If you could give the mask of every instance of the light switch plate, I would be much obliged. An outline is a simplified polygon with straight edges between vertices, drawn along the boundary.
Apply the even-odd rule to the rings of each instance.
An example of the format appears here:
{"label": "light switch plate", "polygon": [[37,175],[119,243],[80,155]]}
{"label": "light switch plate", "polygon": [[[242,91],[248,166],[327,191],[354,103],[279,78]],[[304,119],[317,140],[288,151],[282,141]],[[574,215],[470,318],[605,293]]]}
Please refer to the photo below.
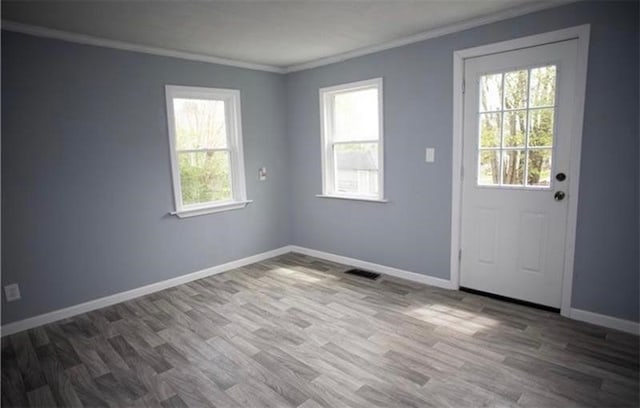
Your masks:
{"label": "light switch plate", "polygon": [[15,301],[21,299],[20,288],[19,290],[19,286],[16,282],[16,284],[11,284],[7,285],[4,287],[6,300],[8,302]]}
{"label": "light switch plate", "polygon": [[435,149],[433,148],[426,148],[425,159],[425,160],[427,163],[431,163],[435,161]]}
{"label": "light switch plate", "polygon": [[267,171],[266,167],[260,167],[258,173],[258,177],[259,181],[265,181],[267,177]]}

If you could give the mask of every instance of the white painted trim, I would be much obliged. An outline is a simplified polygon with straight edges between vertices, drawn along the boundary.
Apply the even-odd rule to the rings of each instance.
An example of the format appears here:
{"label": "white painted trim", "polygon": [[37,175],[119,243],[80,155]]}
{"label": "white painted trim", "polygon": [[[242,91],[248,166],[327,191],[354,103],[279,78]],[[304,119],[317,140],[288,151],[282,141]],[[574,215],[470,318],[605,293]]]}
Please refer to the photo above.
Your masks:
{"label": "white painted trim", "polygon": [[447,289],[455,289],[449,280],[434,277],[427,275],[409,271],[374,263],[344,256],[293,245],[289,247],[292,253],[294,252],[327,260],[333,262],[356,267],[375,272],[419,283]]}
{"label": "white painted trim", "polygon": [[318,198],[324,198],[344,200],[361,201],[367,202],[382,203],[387,203],[390,201],[385,199],[369,198],[358,196],[354,197],[354,196],[329,195],[318,194],[315,196]]}
{"label": "white painted trim", "polygon": [[[379,77],[360,81],[319,88],[320,127],[321,133],[321,159],[322,181],[322,197],[335,197],[369,201],[386,201],[384,197],[384,181],[385,177],[384,166],[384,109],[383,78]],[[335,192],[335,180],[333,146],[339,142],[333,142],[333,136],[334,95],[356,91],[364,89],[376,89],[378,93],[378,140],[354,140],[353,143],[378,143],[378,196],[373,196],[339,194]],[[339,143],[347,143],[350,141],[341,141]]]}
{"label": "white painted trim", "polygon": [[249,204],[253,202],[253,200],[246,200],[244,201],[233,201],[228,203],[206,206],[195,208],[184,209],[181,211],[174,211],[169,213],[170,215],[174,215],[180,218],[186,218],[220,212],[228,211],[232,210],[241,209],[245,207]]}
{"label": "white painted trim", "polygon": [[461,216],[462,194],[462,169],[463,147],[464,100],[464,60],[457,57],[454,52],[453,83],[453,128],[452,151],[452,197],[451,240],[450,263],[450,280],[454,288],[459,289],[459,277],[461,248]]}
{"label": "white painted trim", "polygon": [[640,323],[628,320],[621,319],[588,311],[579,309],[571,308],[568,315],[565,317],[609,328],[636,335],[640,335]]}
{"label": "white painted trim", "polygon": [[573,119],[573,131],[570,158],[570,184],[567,230],[565,246],[565,261],[563,279],[561,314],[570,317],[574,266],[579,179],[583,121],[586,86],[590,24],[578,26],[497,43],[456,51],[453,56],[454,62],[453,128],[452,187],[451,255],[451,281],[454,288],[459,288],[459,262],[457,256],[460,249],[461,194],[462,182],[461,176],[462,163],[464,94],[462,86],[464,77],[464,59],[525,48],[574,39],[578,40],[577,66],[575,80],[576,89]]}
{"label": "white painted trim", "polygon": [[376,45],[362,48],[300,64],[288,66],[283,69],[284,73],[288,73],[315,68],[340,62],[354,58],[375,53],[394,48],[443,36],[500,21],[551,8],[558,7],[578,1],[576,0],[565,0],[556,2],[542,1],[535,2],[488,15],[449,25],[439,28],[425,31],[421,33]]}
{"label": "white painted trim", "polygon": [[590,25],[579,26],[575,82],[576,90],[574,101],[576,106],[573,115],[573,134],[570,155],[569,177],[571,181],[569,188],[568,214],[565,247],[565,260],[562,291],[561,315],[566,316],[570,314],[571,307],[575,256],[575,246],[577,223],[582,143],[583,134],[584,108],[586,96],[586,89],[590,35]]}
{"label": "white painted trim", "polygon": [[[241,102],[240,91],[235,89],[210,88],[185,86],[165,85],[165,91],[167,119],[175,210],[169,214],[183,218],[243,208],[252,201],[247,200],[244,161],[241,112]],[[225,112],[227,148],[218,150],[225,150],[229,152],[231,183],[233,196],[228,200],[203,203],[192,205],[184,205],[182,198],[178,153],[185,150],[177,150],[175,123],[174,98],[193,99],[202,99],[224,102]]]}
{"label": "white painted trim", "polygon": [[290,252],[292,248],[285,246],[280,248],[226,263],[184,275],[129,290],[54,311],[4,325],[0,328],[1,336],[9,335],[63,319],[122,302],[179,285],[218,274]]}
{"label": "white painted trim", "polygon": [[276,66],[253,63],[189,52],[180,51],[131,43],[64,31],[5,20],[2,20],[2,29],[9,31],[32,35],[38,37],[49,38],[87,45],[110,48],[167,57],[177,58],[181,59],[236,67],[241,68],[278,73],[285,73],[284,69]]}
{"label": "white painted trim", "polygon": [[[452,290],[459,289],[451,281],[357,259],[293,245],[290,245],[191,273],[100,298],[15,322],[4,325],[0,328],[0,336],[5,336],[102,308],[133,299],[196,280],[208,277],[291,252],[294,252],[346,265],[352,266],[419,283]],[[572,308],[566,317],[638,335],[640,331],[639,323],[577,309]]]}
{"label": "white painted trim", "polygon": [[108,39],[5,20],[2,20],[2,29],[46,38],[50,38],[82,44],[123,50],[195,61],[284,74],[319,67],[378,52],[466,30],[488,24],[575,2],[578,0],[562,0],[553,2],[549,1],[540,1],[460,22],[380,44],[374,45],[303,63],[284,67],[240,61],[232,59],[201,54],[148,46]]}

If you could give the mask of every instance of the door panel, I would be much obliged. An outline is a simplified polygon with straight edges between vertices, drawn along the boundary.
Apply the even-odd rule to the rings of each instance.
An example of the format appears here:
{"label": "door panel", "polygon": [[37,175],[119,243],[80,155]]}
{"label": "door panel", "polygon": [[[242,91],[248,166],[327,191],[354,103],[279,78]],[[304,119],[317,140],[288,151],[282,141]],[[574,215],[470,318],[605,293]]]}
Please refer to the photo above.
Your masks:
{"label": "door panel", "polygon": [[544,241],[546,236],[547,222],[547,218],[546,214],[527,212],[521,213],[519,229],[520,234],[518,252],[520,255],[519,269],[523,271],[542,273],[542,266],[545,260],[545,248]]}
{"label": "door panel", "polygon": [[572,40],[465,60],[465,81],[462,213],[460,280],[462,286],[554,307],[560,307],[563,276],[568,196],[561,200],[553,199],[557,191],[568,192],[571,179],[555,180],[556,173],[568,173],[571,124],[570,112],[574,96],[574,76],[578,41]]}

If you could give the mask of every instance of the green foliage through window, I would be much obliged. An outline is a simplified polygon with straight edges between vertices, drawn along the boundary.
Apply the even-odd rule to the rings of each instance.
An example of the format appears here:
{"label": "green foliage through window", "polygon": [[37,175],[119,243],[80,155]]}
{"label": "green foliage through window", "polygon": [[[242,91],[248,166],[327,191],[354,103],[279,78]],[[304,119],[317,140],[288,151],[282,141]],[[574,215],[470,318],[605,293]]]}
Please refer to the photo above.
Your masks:
{"label": "green foliage through window", "polygon": [[513,185],[550,186],[552,164],[552,151],[554,140],[554,134],[556,78],[556,66],[547,66],[481,76],[479,84],[479,141],[478,184],[483,185]]}
{"label": "green foliage through window", "polygon": [[225,101],[219,100],[174,98],[173,102],[174,110],[176,141],[182,198],[183,205],[190,205],[231,200],[233,196],[232,191],[230,152],[228,148],[226,120],[225,113]]}

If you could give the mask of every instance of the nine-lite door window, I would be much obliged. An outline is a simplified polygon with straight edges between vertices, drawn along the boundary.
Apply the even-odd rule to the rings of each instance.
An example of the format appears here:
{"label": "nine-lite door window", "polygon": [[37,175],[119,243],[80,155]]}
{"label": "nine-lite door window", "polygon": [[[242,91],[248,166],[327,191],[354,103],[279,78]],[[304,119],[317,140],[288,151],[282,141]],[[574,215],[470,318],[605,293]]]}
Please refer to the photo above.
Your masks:
{"label": "nine-lite door window", "polygon": [[245,187],[240,110],[240,94],[238,90],[175,86],[166,86],[166,94],[172,170],[176,212],[177,216],[189,216],[244,207],[247,203]]}
{"label": "nine-lite door window", "polygon": [[382,78],[368,80],[320,89],[322,142],[323,195],[350,198],[379,200],[383,199],[383,151]]}

